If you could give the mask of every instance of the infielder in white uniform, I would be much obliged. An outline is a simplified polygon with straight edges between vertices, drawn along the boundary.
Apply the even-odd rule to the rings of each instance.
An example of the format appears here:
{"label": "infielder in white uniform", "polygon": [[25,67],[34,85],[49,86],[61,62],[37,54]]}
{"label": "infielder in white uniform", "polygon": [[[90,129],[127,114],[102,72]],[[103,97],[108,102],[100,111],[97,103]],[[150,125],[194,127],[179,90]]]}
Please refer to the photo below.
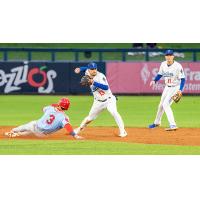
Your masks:
{"label": "infielder in white uniform", "polygon": [[89,63],[88,65],[83,67],[77,68],[75,69],[75,73],[85,72],[85,75],[89,75],[91,79],[91,83],[90,88],[92,92],[94,97],[94,101],[88,116],[84,119],[78,128],[74,129],[77,135],[81,130],[82,130],[91,122],[96,119],[101,112],[107,108],[107,109],[114,118],[119,128],[119,137],[123,137],[127,136],[127,133],[124,128],[124,123],[120,115],[117,110],[116,102],[116,98],[112,93],[110,89],[107,81],[105,75],[97,71],[97,64],[95,63]]}
{"label": "infielder in white uniform", "polygon": [[175,61],[174,60],[173,50],[167,50],[165,53],[165,57],[166,61],[162,62],[158,73],[154,80],[150,82],[150,86],[154,85],[163,75],[165,82],[165,87],[162,94],[160,104],[159,103],[157,114],[155,120],[153,124],[149,125],[149,128],[153,128],[157,127],[161,124],[161,120],[164,112],[165,112],[170,126],[169,128],[165,129],[167,131],[176,130],[177,126],[174,117],[171,107],[170,107],[173,102],[172,98],[173,94],[174,96],[177,92],[181,94],[184,87],[185,81],[185,77],[183,69],[181,64]]}

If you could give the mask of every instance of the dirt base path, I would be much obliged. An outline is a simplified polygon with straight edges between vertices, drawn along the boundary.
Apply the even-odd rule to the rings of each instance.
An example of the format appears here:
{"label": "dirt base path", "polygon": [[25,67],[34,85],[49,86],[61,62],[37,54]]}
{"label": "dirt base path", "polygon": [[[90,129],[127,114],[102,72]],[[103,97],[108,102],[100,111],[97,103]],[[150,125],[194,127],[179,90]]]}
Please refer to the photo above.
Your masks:
{"label": "dirt base path", "polygon": [[[117,136],[118,132],[118,129],[114,127],[88,127],[79,135],[82,135],[85,139],[86,140],[109,141],[128,142],[132,143],[155,144],[165,144],[180,145],[199,146],[200,144],[200,128],[181,128],[176,131],[167,132],[162,128],[158,128],[150,130],[151,129],[143,128],[126,128],[127,132],[128,132],[128,136],[124,138],[121,138]],[[73,139],[70,135],[66,134],[64,129],[59,131],[54,134],[47,136],[44,138],[38,138],[34,136],[28,136],[13,138],[8,138],[10,139],[35,139],[42,140],[40,139],[57,140],[71,140]],[[4,136],[4,132],[9,131],[9,130],[14,127],[10,127],[6,126],[7,127],[0,127],[0,140],[5,139],[9,139]]]}

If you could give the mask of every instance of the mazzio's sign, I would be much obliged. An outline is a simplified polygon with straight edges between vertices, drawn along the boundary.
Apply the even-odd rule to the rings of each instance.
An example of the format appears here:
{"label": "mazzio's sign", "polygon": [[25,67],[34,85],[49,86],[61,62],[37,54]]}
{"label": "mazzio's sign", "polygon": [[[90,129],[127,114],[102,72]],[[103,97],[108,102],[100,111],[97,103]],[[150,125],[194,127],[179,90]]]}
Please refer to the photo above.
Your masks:
{"label": "mazzio's sign", "polygon": [[27,84],[31,87],[33,87],[37,89],[38,93],[50,93],[52,92],[54,88],[54,84],[53,80],[56,78],[57,74],[55,70],[48,70],[48,67],[44,66],[39,67],[41,66],[36,65],[35,67],[31,68],[30,69],[27,62],[26,62],[22,65],[11,68],[9,73],[6,73],[5,70],[0,68],[0,87],[5,86],[4,89],[4,93],[8,93],[21,90],[23,86],[23,84]]}
{"label": "mazzio's sign", "polygon": [[[74,69],[78,66],[82,66],[88,64],[84,62],[29,62],[0,62],[0,93],[3,94],[89,94],[90,92],[89,88],[81,87],[79,83],[81,76],[74,73]],[[104,73],[105,73],[105,62],[98,62],[98,69]]]}

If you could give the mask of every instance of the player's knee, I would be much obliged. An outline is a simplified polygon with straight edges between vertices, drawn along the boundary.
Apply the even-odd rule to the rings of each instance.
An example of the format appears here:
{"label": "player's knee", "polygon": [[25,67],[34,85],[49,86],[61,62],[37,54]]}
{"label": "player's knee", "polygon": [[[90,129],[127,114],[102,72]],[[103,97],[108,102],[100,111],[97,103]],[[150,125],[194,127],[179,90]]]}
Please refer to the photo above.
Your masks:
{"label": "player's knee", "polygon": [[164,110],[168,108],[170,105],[168,102],[164,102],[162,106],[163,106]]}
{"label": "player's knee", "polygon": [[96,117],[95,116],[91,116],[89,115],[86,119],[86,123],[90,123],[92,121],[96,119]]}

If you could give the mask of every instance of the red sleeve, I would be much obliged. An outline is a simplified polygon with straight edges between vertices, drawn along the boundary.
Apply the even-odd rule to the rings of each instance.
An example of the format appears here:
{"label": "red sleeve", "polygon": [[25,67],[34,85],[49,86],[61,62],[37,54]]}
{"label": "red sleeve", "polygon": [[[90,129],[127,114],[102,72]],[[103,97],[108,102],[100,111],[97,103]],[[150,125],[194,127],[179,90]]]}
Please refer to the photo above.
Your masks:
{"label": "red sleeve", "polygon": [[70,125],[69,123],[64,126],[64,127],[67,131],[68,132],[70,133],[73,132],[73,127],[72,129],[71,123]]}
{"label": "red sleeve", "polygon": [[51,104],[51,106],[56,107],[59,105],[57,104]]}

